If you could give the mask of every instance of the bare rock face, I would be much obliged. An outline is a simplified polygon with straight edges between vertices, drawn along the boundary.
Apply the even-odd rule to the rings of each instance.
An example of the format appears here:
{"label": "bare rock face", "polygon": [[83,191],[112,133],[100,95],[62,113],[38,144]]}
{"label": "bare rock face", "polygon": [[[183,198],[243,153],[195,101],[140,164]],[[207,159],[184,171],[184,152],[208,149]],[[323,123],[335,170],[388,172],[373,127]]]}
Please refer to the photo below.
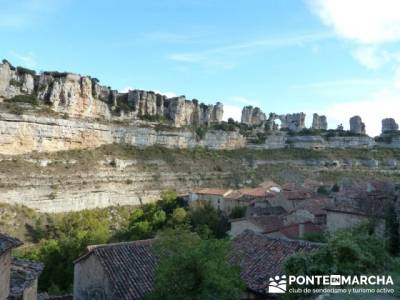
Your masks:
{"label": "bare rock face", "polygon": [[6,61],[0,64],[0,100],[9,99],[17,95],[35,95],[41,104],[48,104],[50,108],[56,112],[79,118],[87,118],[111,120],[115,116],[119,120],[143,119],[156,121],[164,118],[171,121],[176,127],[189,126],[198,126],[221,122],[223,115],[223,105],[219,102],[215,105],[205,105],[196,100],[186,100],[185,96],[170,98],[150,91],[132,90],[126,93],[122,93],[100,84],[98,79],[71,73],[47,72],[36,75],[34,71],[19,67],[16,68]]}
{"label": "bare rock face", "polygon": [[39,100],[51,105],[51,107],[54,111],[67,114],[76,117],[103,118],[110,119],[111,115],[107,102],[102,101],[94,96],[108,98],[110,94],[110,89],[107,90],[103,87],[99,87],[96,92],[96,84],[91,78],[69,73],[45,72],[40,75],[39,79],[37,96]]}
{"label": "bare rock face", "polygon": [[393,131],[395,131],[399,129],[399,127],[398,125],[393,118],[386,118],[382,120],[382,133]]}
{"label": "bare rock face", "polygon": [[258,125],[256,126],[263,124],[267,119],[265,113],[263,113],[261,109],[257,107],[249,106],[245,106],[242,111],[241,122],[248,125]]}
{"label": "bare rock face", "polygon": [[9,99],[15,96],[23,94],[32,94],[34,91],[34,86],[35,76],[33,71],[20,67],[16,68],[6,61],[0,64],[0,99]]}
{"label": "bare rock face", "polygon": [[312,129],[321,130],[327,130],[328,127],[327,120],[326,116],[322,115],[322,116],[317,115],[319,114],[314,113],[313,116]]}
{"label": "bare rock face", "polygon": [[365,124],[362,121],[361,117],[359,116],[352,116],[354,117],[350,118],[350,132],[357,134],[366,134]]}
{"label": "bare rock face", "polygon": [[280,119],[282,123],[281,128],[296,132],[300,131],[305,128],[305,119],[306,115],[303,113],[296,113],[292,114],[283,115],[279,116],[279,120]]}

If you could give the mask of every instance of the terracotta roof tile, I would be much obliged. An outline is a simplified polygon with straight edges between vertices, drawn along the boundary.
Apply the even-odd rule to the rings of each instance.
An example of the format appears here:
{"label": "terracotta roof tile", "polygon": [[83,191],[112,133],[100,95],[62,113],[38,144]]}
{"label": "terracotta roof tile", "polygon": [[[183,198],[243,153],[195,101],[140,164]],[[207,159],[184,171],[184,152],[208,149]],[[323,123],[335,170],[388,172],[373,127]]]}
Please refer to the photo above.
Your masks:
{"label": "terracotta roof tile", "polygon": [[77,263],[89,255],[95,255],[102,265],[113,287],[114,295],[115,299],[128,300],[134,300],[143,299],[145,295],[153,290],[154,273],[157,265],[157,260],[153,252],[152,247],[154,239],[150,240],[143,240],[131,242],[96,246],[92,246],[87,254],[86,254],[74,262]]}
{"label": "terracotta roof tile", "polygon": [[0,255],[12,248],[15,248],[22,245],[23,243],[19,240],[15,238],[9,236],[5,234],[0,233]]}
{"label": "terracotta roof tile", "polygon": [[20,299],[19,297],[23,295],[24,291],[28,288],[31,287],[34,282],[40,275],[43,270],[44,265],[41,263],[31,261],[23,259],[13,258],[11,266],[10,287],[10,294],[8,299],[11,300],[16,299]]}
{"label": "terracotta roof tile", "polygon": [[270,276],[274,276],[283,274],[283,267],[285,259],[292,254],[299,252],[306,252],[313,251],[319,248],[320,244],[313,243],[302,241],[294,241],[270,238],[263,234],[258,234],[247,229],[233,240],[233,246],[235,254],[230,261],[239,265],[241,269],[241,275],[248,288],[259,293],[265,294],[268,282]]}
{"label": "terracotta roof tile", "polygon": [[223,196],[229,194],[232,190],[227,189],[211,188],[202,188],[200,189],[196,189],[192,192],[199,194],[208,195],[214,195]]}

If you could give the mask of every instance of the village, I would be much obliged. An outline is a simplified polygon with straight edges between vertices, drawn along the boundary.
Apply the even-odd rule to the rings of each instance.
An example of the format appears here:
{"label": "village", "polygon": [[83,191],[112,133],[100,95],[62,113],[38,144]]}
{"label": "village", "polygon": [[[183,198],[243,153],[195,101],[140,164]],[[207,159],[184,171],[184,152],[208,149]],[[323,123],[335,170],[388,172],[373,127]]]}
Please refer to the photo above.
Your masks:
{"label": "village", "polygon": [[[254,187],[245,187],[238,189],[227,189],[211,187],[194,189],[188,195],[181,195],[191,211],[206,206],[211,206],[229,219],[230,227],[228,234],[233,244],[234,252],[241,254],[230,259],[240,267],[240,274],[247,286],[241,295],[241,300],[260,299],[274,299],[275,295],[268,294],[268,279],[276,275],[283,275],[283,264],[292,254],[316,251],[324,243],[323,236],[367,222],[373,223],[375,233],[382,236],[385,231],[385,209],[388,199],[397,198],[398,190],[394,184],[376,181],[348,186],[326,186],[314,180],[306,180],[303,184],[289,183],[280,185],[272,181],[265,181]],[[153,246],[158,237],[149,239],[103,245],[90,245],[83,254],[74,261],[74,274],[73,295],[53,296],[37,292],[37,283],[44,266],[40,263],[18,258],[12,257],[12,249],[22,246],[22,242],[5,234],[0,234],[0,259],[2,272],[0,278],[0,299],[30,300],[43,299],[74,299],[78,300],[101,299],[143,299],[153,288],[158,259],[154,253]]]}

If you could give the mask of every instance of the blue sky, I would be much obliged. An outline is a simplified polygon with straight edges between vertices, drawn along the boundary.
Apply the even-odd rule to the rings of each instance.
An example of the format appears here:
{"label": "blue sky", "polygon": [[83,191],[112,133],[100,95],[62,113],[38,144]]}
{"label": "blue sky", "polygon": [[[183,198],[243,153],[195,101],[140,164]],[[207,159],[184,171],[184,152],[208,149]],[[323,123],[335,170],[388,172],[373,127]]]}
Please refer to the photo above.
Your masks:
{"label": "blue sky", "polygon": [[380,129],[380,119],[384,117],[397,117],[400,122],[400,67],[400,0],[188,0],[118,1],[84,0],[0,0],[0,58],[6,58],[15,64],[42,70],[70,71],[99,78],[101,83],[120,90],[134,88],[159,91],[166,94],[184,95],[209,103],[220,101],[225,104],[226,117],[231,116],[238,118],[242,106],[251,104],[261,107],[265,112],[288,113],[304,111],[308,114],[307,123],[311,122],[313,112],[327,114],[330,128],[344,122],[346,128],[350,115],[359,114],[366,121],[368,133],[377,134]]}

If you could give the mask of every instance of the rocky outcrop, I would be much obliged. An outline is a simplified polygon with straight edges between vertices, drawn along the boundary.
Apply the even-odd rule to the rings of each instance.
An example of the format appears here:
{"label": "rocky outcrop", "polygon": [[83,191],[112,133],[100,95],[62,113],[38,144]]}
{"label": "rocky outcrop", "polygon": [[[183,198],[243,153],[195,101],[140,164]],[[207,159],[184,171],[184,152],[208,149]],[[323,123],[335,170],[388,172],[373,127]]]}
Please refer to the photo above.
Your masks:
{"label": "rocky outcrop", "polygon": [[[302,112],[300,113],[289,114],[283,115],[278,115],[274,113],[270,113],[269,117],[266,123],[266,129],[270,131],[283,130],[287,131],[298,132],[304,129],[305,127],[305,119],[306,115]],[[280,125],[276,123],[276,119],[280,121]]]}
{"label": "rocky outcrop", "polygon": [[258,126],[262,124],[266,121],[266,117],[265,113],[262,112],[260,108],[251,106],[247,106],[242,109],[241,123],[243,123],[249,125],[254,125]]}
{"label": "rocky outcrop", "polygon": [[33,94],[34,90],[35,73],[29,70],[20,67],[16,68],[8,62],[4,60],[2,64],[0,64],[0,102],[5,99],[9,99],[22,94]]}
{"label": "rocky outcrop", "polygon": [[365,125],[362,121],[361,117],[359,116],[352,116],[354,117],[350,118],[350,132],[354,134],[361,134],[365,135],[366,134],[366,130]]}
{"label": "rocky outcrop", "polygon": [[325,115],[320,116],[317,114],[315,113],[313,114],[312,129],[319,130],[327,130],[328,128],[327,119]]}
{"label": "rocky outcrop", "polygon": [[175,97],[176,98],[165,99],[166,108],[165,113],[166,118],[173,120],[174,125],[177,127],[192,125],[197,126],[208,125],[222,122],[223,112],[223,105],[219,102],[215,105],[207,105],[200,103],[195,99],[191,101],[187,100],[184,96]]}
{"label": "rocky outcrop", "polygon": [[111,92],[110,89],[100,86],[91,78],[69,73],[45,72],[39,76],[38,82],[37,95],[38,99],[49,105],[55,112],[63,113],[73,117],[90,118],[103,118],[107,120],[111,120],[111,114],[108,105],[108,98]]}
{"label": "rocky outcrop", "polygon": [[399,128],[398,124],[394,121],[396,120],[392,118],[386,118],[382,120],[382,133],[390,132],[393,131],[397,131]]}
{"label": "rocky outcrop", "polygon": [[207,105],[200,103],[196,100],[188,100],[183,96],[171,98],[150,91],[134,90],[122,93],[100,84],[98,79],[71,73],[49,72],[43,72],[37,76],[34,71],[19,67],[15,68],[5,60],[0,66],[0,101],[12,98],[18,95],[29,95],[38,100],[40,104],[47,104],[49,109],[59,113],[78,118],[104,119],[109,121],[114,119],[130,121],[140,119],[161,122],[162,120],[169,121],[177,127],[188,126],[205,126],[221,122],[223,117],[223,105],[219,102],[215,105]]}

